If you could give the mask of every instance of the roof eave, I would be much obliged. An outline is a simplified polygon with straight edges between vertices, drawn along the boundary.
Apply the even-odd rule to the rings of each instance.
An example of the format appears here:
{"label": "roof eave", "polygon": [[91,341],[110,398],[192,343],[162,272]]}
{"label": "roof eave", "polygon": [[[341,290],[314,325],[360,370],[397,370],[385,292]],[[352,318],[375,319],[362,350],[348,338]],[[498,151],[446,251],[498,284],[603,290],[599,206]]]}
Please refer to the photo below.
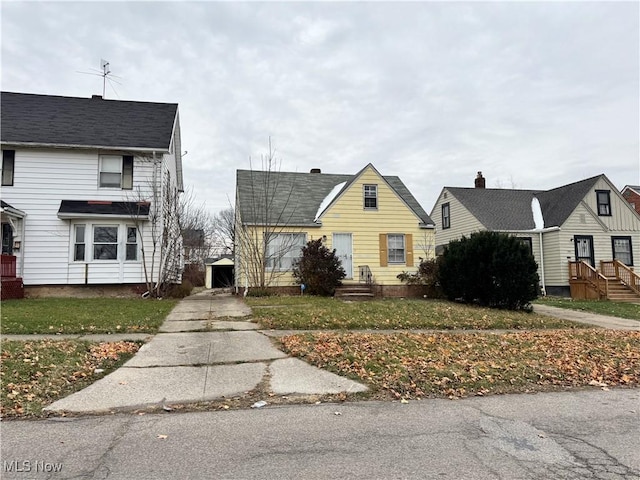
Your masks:
{"label": "roof eave", "polygon": [[98,145],[63,144],[51,143],[23,142],[4,141],[0,141],[1,146],[9,146],[39,148],[73,149],[98,150],[118,150],[139,152],[152,153],[169,153],[169,149],[165,147],[140,147],[120,146]]}

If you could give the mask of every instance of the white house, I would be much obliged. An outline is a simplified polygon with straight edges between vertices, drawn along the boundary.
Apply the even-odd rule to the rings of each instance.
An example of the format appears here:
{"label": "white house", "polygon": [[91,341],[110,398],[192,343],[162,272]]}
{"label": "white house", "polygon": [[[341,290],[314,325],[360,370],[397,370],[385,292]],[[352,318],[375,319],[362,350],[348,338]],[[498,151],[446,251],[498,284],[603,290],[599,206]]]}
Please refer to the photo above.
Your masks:
{"label": "white house", "polygon": [[[98,96],[83,98],[1,92],[2,200],[2,254],[15,256],[17,276],[22,277],[25,286],[68,285],[141,284],[145,281],[142,253],[150,266],[152,249],[152,222],[161,229],[167,222],[159,207],[169,193],[183,191],[179,114],[177,104],[108,100]],[[161,253],[156,251],[154,277]]]}

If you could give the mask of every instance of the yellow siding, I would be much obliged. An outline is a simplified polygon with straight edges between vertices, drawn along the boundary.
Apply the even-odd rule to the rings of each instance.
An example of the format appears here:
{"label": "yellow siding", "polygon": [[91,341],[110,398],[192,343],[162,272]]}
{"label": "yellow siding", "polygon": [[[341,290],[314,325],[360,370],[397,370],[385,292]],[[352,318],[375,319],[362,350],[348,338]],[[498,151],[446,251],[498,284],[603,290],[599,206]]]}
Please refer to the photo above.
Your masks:
{"label": "yellow siding", "polygon": [[[420,258],[432,258],[434,254],[434,229],[419,228],[420,220],[386,183],[373,168],[368,167],[332,205],[325,211],[320,220],[323,224],[318,228],[310,228],[306,230],[306,241],[323,237],[326,247],[333,249],[333,233],[352,233],[353,271],[353,282],[358,282],[358,266],[369,266],[375,283],[381,285],[397,285],[402,284],[396,276],[404,271],[416,272]],[[413,249],[413,266],[407,266],[407,262],[400,264],[391,264],[381,267],[379,234],[405,234],[405,241],[411,241],[412,245],[405,246],[410,264],[411,257],[410,253]],[[378,186],[378,209],[365,211],[363,201],[363,184],[374,184]],[[292,285],[293,280],[289,272],[276,275],[271,285],[275,286]],[[241,268],[236,267],[239,286],[244,286],[244,276]],[[281,232],[302,232],[301,228],[286,228]],[[263,227],[252,227],[262,233]],[[240,256],[242,256],[242,247],[238,245]]]}

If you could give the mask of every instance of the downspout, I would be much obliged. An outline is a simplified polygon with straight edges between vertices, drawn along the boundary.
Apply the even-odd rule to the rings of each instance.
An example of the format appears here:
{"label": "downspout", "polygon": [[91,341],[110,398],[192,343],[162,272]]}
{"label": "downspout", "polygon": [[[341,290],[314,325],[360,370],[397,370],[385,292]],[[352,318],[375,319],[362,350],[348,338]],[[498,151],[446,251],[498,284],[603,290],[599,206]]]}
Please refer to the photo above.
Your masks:
{"label": "downspout", "polygon": [[546,297],[546,292],[545,273],[544,269],[543,238],[543,230],[539,230],[539,243],[540,253],[541,285],[541,292],[543,297]]}

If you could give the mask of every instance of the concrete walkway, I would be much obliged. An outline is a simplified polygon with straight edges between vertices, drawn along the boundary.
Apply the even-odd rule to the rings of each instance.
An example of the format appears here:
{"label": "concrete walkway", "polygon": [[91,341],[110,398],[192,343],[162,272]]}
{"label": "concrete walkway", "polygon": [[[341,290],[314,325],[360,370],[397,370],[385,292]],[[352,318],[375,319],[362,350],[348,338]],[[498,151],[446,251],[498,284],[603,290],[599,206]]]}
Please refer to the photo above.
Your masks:
{"label": "concrete walkway", "polygon": [[264,390],[267,402],[269,393],[276,395],[315,394],[332,394],[344,392],[359,392],[367,390],[364,385],[314,367],[298,359],[288,358],[286,354],[274,347],[271,338],[257,331],[258,325],[249,321],[251,311],[240,298],[227,294],[215,295],[210,290],[183,299],[167,317],[158,335],[141,347],[137,354],[120,368],[86,388],[56,402],[44,409],[50,412],[94,413],[171,404],[195,403],[237,396],[257,388]]}
{"label": "concrete walkway", "polygon": [[596,314],[587,312],[536,304],[534,307],[534,312],[540,314],[548,316],[582,323],[596,326],[608,329],[617,330],[623,330],[640,331],[640,321]]}

